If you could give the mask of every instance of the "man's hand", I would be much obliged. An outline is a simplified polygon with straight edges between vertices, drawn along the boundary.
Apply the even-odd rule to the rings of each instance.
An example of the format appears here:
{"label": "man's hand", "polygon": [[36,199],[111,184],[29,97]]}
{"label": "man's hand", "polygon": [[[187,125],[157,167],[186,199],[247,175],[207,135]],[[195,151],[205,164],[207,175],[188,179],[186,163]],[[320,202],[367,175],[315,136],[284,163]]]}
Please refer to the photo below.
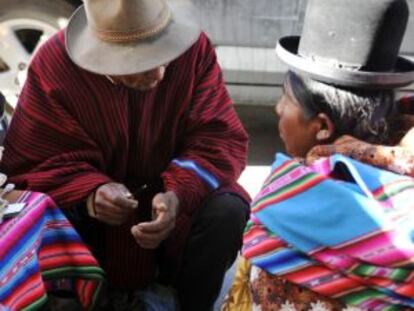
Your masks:
{"label": "man's hand", "polygon": [[158,247],[162,241],[166,239],[174,228],[179,206],[179,201],[175,193],[171,191],[164,193],[159,193],[154,197],[152,202],[153,220],[150,222],[139,223],[131,228],[131,232],[138,244],[143,248],[150,249],[154,249]]}
{"label": "man's hand", "polygon": [[92,216],[105,223],[112,225],[119,225],[127,221],[132,214],[134,209],[138,206],[138,201],[134,200],[131,193],[129,191],[123,184],[117,183],[108,183],[99,187],[96,191],[94,197],[93,207],[95,215]]}

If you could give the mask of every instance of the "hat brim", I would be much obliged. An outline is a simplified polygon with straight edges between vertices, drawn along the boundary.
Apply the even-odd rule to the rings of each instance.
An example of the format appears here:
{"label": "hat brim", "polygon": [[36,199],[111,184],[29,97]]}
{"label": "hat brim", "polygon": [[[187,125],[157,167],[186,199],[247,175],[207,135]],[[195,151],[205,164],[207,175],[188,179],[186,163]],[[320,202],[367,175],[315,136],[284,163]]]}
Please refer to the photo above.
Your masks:
{"label": "hat brim", "polygon": [[138,73],[147,71],[170,62],[182,54],[196,42],[200,35],[201,30],[198,24],[195,20],[193,9],[191,4],[184,1],[178,1],[173,4],[169,3],[172,13],[172,19],[168,26],[161,33],[154,37],[127,44],[122,44],[106,42],[99,39],[87,25],[86,13],[83,5],[75,11],[68,24],[66,31],[66,48],[69,55],[73,62],[85,70],[99,74],[108,75],[125,75]]}
{"label": "hat brim", "polygon": [[395,67],[393,72],[378,72],[356,71],[332,67],[324,64],[318,63],[302,57],[298,54],[298,50],[300,38],[299,36],[289,36],[280,39],[277,44],[276,49],[276,53],[282,61],[286,63],[291,70],[301,73],[319,81],[346,87],[369,88],[396,88],[408,85],[414,82],[414,63],[402,57],[398,57]]}

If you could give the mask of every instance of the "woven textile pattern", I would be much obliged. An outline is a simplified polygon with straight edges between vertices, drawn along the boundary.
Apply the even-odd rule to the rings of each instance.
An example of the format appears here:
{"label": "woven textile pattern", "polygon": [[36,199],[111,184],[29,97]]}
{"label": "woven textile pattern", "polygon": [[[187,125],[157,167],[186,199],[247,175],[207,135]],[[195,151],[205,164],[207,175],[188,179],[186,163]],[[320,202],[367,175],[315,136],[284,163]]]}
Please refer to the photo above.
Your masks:
{"label": "woven textile pattern", "polygon": [[[314,165],[307,167],[281,154],[278,154],[271,173],[253,204],[251,218],[245,232],[243,254],[254,265],[272,274],[281,276],[291,282],[308,288],[317,293],[363,309],[376,310],[395,310],[414,307],[414,291],[412,267],[414,256],[414,247],[412,239],[414,216],[411,210],[413,205],[414,183],[413,179],[373,167],[340,155],[333,156],[319,160]],[[342,179],[332,178],[334,175]]]}
{"label": "woven textile pattern", "polygon": [[36,310],[47,300],[47,291],[58,290],[68,290],[76,292],[84,309],[90,309],[93,305],[102,283],[104,274],[97,262],[88,249],[83,243],[79,236],[52,199],[43,194],[31,192],[25,192],[19,202],[25,202],[27,207],[16,217],[3,223],[0,227],[0,306],[10,310]]}

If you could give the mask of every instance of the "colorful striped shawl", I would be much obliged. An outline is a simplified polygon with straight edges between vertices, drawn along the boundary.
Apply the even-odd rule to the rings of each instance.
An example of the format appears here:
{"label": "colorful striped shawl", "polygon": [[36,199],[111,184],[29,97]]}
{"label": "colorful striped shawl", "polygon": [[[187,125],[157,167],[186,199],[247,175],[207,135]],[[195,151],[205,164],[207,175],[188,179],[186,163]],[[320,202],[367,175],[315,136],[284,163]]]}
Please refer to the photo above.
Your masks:
{"label": "colorful striped shawl", "polygon": [[72,290],[77,293],[81,304],[84,309],[90,309],[93,305],[103,280],[103,272],[97,262],[74,229],[54,202],[47,196],[39,193],[25,192],[19,201],[27,203],[25,209],[16,217],[0,225],[0,305],[7,310],[36,310],[47,300],[47,290]]}
{"label": "colorful striped shawl", "polygon": [[[364,309],[375,310],[396,310],[414,306],[413,264],[414,260],[414,214],[411,210],[414,206],[414,180],[410,178],[373,167],[340,155],[336,155],[321,160],[311,167],[304,166],[282,154],[278,154],[271,173],[252,205],[252,214],[244,236],[243,255],[254,264],[270,273],[284,277],[292,282],[306,287],[323,295],[342,300],[344,302]],[[335,170],[340,170],[354,182],[332,179],[329,175]]]}

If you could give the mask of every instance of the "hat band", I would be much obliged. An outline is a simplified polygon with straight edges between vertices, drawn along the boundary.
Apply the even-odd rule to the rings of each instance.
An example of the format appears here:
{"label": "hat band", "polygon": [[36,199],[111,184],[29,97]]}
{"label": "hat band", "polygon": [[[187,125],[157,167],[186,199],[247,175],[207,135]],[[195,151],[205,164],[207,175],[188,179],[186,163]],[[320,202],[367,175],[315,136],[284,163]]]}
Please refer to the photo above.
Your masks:
{"label": "hat band", "polygon": [[168,25],[170,21],[172,16],[171,12],[166,5],[159,20],[158,18],[156,25],[151,27],[144,29],[128,31],[106,31],[95,29],[94,30],[98,38],[104,41],[118,43],[128,43],[149,38],[163,31]]}

